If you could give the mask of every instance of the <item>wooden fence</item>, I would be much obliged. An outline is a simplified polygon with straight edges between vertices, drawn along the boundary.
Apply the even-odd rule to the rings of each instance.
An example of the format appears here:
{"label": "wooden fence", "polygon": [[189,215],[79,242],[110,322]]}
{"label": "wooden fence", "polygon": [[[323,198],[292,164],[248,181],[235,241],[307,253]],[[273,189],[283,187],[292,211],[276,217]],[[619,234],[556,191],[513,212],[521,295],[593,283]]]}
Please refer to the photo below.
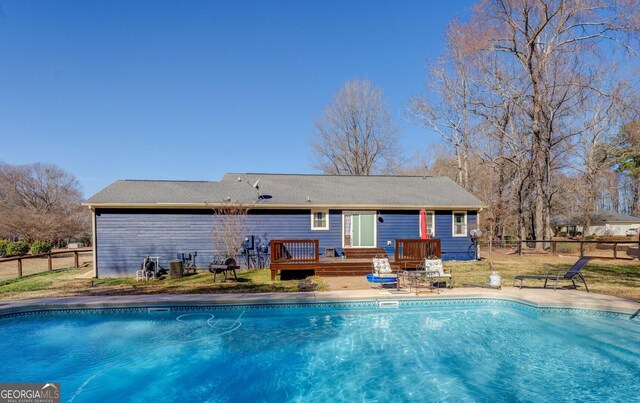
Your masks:
{"label": "wooden fence", "polygon": [[[578,245],[578,252],[580,257],[592,257],[600,259],[631,259],[635,258],[620,250],[618,247],[627,245],[626,251],[629,247],[640,248],[640,241],[614,241],[592,240],[524,240],[522,241],[518,241],[518,253],[521,257],[527,248],[535,251],[537,245],[541,244],[544,251],[549,252],[553,255],[558,255],[558,245],[561,244]],[[611,246],[612,252],[612,256],[599,256],[601,255],[590,256],[586,253],[585,248],[586,245],[594,245]],[[609,250],[609,247],[601,249],[604,250]],[[568,254],[570,253],[564,252],[562,252]]]}
{"label": "wooden fence", "polygon": [[94,250],[91,248],[79,248],[81,249],[68,250],[64,250],[54,251],[46,253],[33,255],[27,255],[5,258],[0,259],[0,263],[10,262],[15,261],[17,262],[17,273],[18,277],[23,277],[23,261],[31,259],[38,259],[46,257],[47,259],[48,271],[52,271],[53,267],[52,256],[65,255],[74,254],[74,267],[79,269],[79,253],[91,252]]}

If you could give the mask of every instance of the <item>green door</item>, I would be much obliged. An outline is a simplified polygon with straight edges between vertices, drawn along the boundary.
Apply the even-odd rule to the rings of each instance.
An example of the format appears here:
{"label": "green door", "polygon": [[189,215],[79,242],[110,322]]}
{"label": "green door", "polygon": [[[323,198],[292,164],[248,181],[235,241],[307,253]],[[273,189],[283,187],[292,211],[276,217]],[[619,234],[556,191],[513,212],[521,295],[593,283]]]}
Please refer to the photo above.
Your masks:
{"label": "green door", "polygon": [[375,212],[370,213],[351,213],[351,241],[353,247],[375,247]]}

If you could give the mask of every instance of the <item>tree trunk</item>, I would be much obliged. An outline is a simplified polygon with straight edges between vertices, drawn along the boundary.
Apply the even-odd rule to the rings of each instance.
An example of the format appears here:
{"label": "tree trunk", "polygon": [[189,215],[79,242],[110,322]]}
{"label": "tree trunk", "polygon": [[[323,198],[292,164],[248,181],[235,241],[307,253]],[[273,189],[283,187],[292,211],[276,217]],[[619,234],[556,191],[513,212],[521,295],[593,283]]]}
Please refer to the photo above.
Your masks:
{"label": "tree trunk", "polygon": [[633,192],[632,196],[631,215],[637,217],[639,212],[638,212],[640,193],[640,174],[637,174],[632,177],[632,192]]}

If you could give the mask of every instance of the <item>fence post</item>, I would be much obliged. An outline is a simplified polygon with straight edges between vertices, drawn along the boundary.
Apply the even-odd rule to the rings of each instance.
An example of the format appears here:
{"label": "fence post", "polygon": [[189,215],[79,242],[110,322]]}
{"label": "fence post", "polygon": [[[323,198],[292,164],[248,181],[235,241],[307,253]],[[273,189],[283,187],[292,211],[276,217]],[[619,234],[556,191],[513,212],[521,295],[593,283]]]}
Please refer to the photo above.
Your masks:
{"label": "fence post", "polygon": [[554,240],[550,241],[552,242],[552,255],[557,255],[557,241]]}
{"label": "fence post", "polygon": [[17,260],[18,264],[18,277],[22,277],[23,276],[22,263],[22,259],[19,259]]}
{"label": "fence post", "polygon": [[51,253],[48,253],[47,258],[48,256],[48,270],[51,271],[52,271],[52,260]]}
{"label": "fence post", "polygon": [[614,242],[613,247],[613,255],[615,261],[617,258],[617,242]]}
{"label": "fence post", "polygon": [[519,256],[522,256],[523,254],[523,242],[521,239],[518,246],[518,252]]}
{"label": "fence post", "polygon": [[584,257],[584,241],[581,240],[580,243],[580,258]]}
{"label": "fence post", "polygon": [[74,251],[74,260],[75,268],[79,268],[79,255],[78,251]]}

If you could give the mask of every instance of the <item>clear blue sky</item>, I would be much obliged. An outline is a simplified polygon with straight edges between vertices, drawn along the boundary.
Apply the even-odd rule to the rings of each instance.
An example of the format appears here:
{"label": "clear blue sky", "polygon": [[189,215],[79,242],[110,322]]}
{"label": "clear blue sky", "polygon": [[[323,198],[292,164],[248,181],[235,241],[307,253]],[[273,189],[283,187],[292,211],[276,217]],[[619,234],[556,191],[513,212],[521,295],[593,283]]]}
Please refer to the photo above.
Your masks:
{"label": "clear blue sky", "polygon": [[88,197],[117,179],[170,179],[219,180],[225,172],[313,173],[309,144],[314,118],[320,116],[333,95],[346,80],[365,77],[384,90],[396,120],[403,130],[402,144],[408,157],[438,139],[405,121],[404,107],[410,97],[424,90],[425,66],[442,52],[444,30],[453,16],[467,17],[471,1],[108,1],[0,1],[0,160],[12,164],[39,162],[55,163],[78,177]]}

